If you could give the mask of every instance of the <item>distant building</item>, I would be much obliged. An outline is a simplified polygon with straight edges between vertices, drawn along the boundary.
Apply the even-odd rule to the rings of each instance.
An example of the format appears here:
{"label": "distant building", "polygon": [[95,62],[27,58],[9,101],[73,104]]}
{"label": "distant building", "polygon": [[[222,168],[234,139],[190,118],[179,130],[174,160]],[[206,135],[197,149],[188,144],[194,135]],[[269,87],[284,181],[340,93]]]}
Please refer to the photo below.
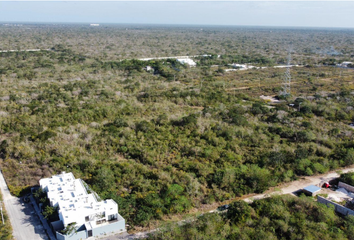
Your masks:
{"label": "distant building", "polygon": [[242,64],[232,63],[234,64],[230,64],[228,65],[234,68],[234,69],[243,70],[252,69],[257,67],[250,65],[246,64]]}
{"label": "distant building", "polygon": [[234,63],[232,64],[228,64],[234,68],[241,69],[247,69],[248,68],[246,64],[238,64]]}
{"label": "distant building", "polygon": [[155,69],[150,66],[146,66],[144,69],[147,71],[155,71],[153,70]]}
{"label": "distant building", "polygon": [[344,62],[340,63],[342,64],[337,64],[337,66],[342,67],[348,67],[348,65],[353,65],[353,62],[350,62],[346,61]]}
{"label": "distant building", "polygon": [[[51,178],[44,178],[39,181],[41,187],[46,193],[52,207],[58,207],[59,220],[51,223],[52,228],[55,233],[58,240],[77,240],[84,239],[91,237],[126,231],[125,226],[125,220],[118,212],[118,205],[113,199],[100,200],[97,194],[89,189],[85,182],[80,179],[75,179],[72,173],[68,173],[62,172],[61,174],[52,176]],[[77,231],[68,235],[63,235],[60,231],[66,228],[69,225],[74,225]]]}
{"label": "distant building", "polygon": [[188,58],[180,58],[182,59],[178,59],[176,60],[182,64],[187,64],[187,65],[195,67],[197,65],[196,62],[195,63],[192,59]]}
{"label": "distant building", "polygon": [[99,26],[99,24],[90,24],[90,26]]}

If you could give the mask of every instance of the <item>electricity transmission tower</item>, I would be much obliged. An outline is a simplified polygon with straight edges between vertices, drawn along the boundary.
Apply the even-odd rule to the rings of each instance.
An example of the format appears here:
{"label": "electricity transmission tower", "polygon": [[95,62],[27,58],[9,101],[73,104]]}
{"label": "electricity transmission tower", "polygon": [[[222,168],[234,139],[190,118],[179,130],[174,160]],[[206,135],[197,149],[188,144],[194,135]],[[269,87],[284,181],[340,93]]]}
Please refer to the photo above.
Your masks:
{"label": "electricity transmission tower", "polygon": [[290,70],[291,66],[291,50],[289,49],[287,62],[286,71],[284,75],[282,86],[282,92],[281,90],[280,95],[285,96],[283,97],[288,97],[291,93],[291,74]]}

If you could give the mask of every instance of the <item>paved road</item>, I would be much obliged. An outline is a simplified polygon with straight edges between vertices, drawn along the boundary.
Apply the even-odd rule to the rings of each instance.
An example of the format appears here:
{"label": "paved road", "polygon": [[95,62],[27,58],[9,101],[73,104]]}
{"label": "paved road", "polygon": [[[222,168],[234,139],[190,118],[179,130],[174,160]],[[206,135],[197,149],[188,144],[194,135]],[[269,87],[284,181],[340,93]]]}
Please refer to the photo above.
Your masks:
{"label": "paved road", "polygon": [[40,222],[31,205],[27,203],[23,203],[19,198],[11,196],[11,195],[7,186],[5,180],[1,171],[0,172],[0,187],[3,197],[4,204],[10,220],[13,230],[13,235],[16,240],[48,240],[43,227]]}

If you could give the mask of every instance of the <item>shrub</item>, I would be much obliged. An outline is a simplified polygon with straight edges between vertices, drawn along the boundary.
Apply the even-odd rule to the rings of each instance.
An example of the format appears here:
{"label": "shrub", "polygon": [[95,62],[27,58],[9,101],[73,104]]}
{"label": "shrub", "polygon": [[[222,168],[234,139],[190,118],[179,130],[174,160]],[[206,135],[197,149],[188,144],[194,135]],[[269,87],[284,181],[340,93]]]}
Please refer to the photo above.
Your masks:
{"label": "shrub", "polygon": [[227,213],[227,218],[231,220],[234,223],[240,223],[245,222],[250,218],[251,214],[251,207],[245,201],[241,200],[240,201],[236,201],[230,204]]}
{"label": "shrub", "polygon": [[51,138],[56,136],[57,134],[54,132],[50,130],[47,130],[43,132],[38,135],[37,138],[38,139],[43,142],[46,141]]}
{"label": "shrub", "polygon": [[314,136],[313,132],[309,131],[301,131],[297,133],[297,137],[298,141],[303,142],[309,142],[314,140],[315,138],[315,134]]}
{"label": "shrub", "polygon": [[340,175],[339,180],[340,181],[350,185],[354,186],[354,172],[347,172],[349,173],[344,173]]}
{"label": "shrub", "polygon": [[307,167],[305,173],[307,176],[312,176],[313,174],[313,170],[312,172],[311,168]]}

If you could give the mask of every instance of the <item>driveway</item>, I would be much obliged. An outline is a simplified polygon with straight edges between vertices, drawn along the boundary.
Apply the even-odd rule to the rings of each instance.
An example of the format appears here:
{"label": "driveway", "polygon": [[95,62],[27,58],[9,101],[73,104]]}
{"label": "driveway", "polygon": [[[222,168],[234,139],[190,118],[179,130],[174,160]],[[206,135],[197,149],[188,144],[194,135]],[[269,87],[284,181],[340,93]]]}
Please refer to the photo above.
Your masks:
{"label": "driveway", "polygon": [[25,203],[20,199],[11,195],[7,186],[5,180],[1,171],[0,172],[0,189],[2,193],[3,197],[3,201],[8,215],[13,229],[13,235],[16,240],[39,240],[48,239],[42,225],[39,220],[39,219],[30,203]]}
{"label": "driveway", "polygon": [[86,240],[129,240],[138,239],[147,238],[149,233],[152,233],[157,230],[154,229],[154,230],[142,232],[134,233],[135,234],[130,234],[126,232],[114,235],[101,237],[95,237],[89,238]]}

